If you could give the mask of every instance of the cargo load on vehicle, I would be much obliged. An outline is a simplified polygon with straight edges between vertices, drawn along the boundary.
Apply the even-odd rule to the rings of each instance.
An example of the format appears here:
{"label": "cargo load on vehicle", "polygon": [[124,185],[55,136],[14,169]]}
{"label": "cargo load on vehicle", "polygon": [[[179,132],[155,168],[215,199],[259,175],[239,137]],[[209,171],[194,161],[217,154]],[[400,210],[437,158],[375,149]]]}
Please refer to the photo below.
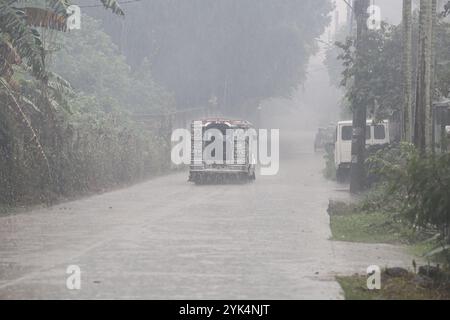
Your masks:
{"label": "cargo load on vehicle", "polygon": [[232,180],[243,181],[250,181],[255,179],[255,173],[256,159],[255,155],[256,137],[256,132],[253,126],[250,122],[243,120],[236,120],[215,118],[213,119],[205,119],[193,121],[191,125],[191,160],[189,180],[196,183],[219,182]]}

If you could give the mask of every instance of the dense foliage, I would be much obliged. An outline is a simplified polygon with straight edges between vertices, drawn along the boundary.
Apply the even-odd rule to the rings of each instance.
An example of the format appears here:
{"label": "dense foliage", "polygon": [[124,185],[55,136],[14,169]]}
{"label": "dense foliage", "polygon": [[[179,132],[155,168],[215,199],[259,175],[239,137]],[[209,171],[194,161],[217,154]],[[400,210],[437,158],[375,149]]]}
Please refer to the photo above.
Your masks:
{"label": "dense foliage", "polygon": [[[401,95],[397,94],[401,91],[401,52],[398,47],[401,40],[398,33],[395,32],[396,28],[387,24],[383,24],[381,30],[368,32],[368,36],[364,38],[362,46],[364,47],[358,61],[355,60],[354,49],[355,45],[353,39],[349,39],[344,43],[336,44],[343,49],[343,53],[339,56],[345,67],[343,74],[342,86],[346,87],[346,95],[347,99],[351,105],[364,105],[368,107],[368,113],[378,119],[382,119],[401,109]],[[356,74],[359,74],[360,84],[355,87],[353,79]]]}
{"label": "dense foliage", "polygon": [[[67,12],[70,2],[66,0],[40,0],[34,1],[0,0],[0,76],[10,82],[13,72],[13,65],[19,65],[26,66],[35,77],[45,82],[48,78],[45,68],[45,54],[46,49],[42,41],[38,28],[62,31],[66,31],[67,27]],[[102,5],[107,9],[118,15],[125,15],[116,0],[101,0]]]}
{"label": "dense foliage", "polygon": [[[352,99],[356,99],[367,106],[369,115],[375,118],[388,118],[402,109],[402,81],[401,76],[402,54],[401,25],[395,26],[383,23],[380,30],[370,32],[364,44],[365,49],[361,57],[361,61],[355,61],[355,53],[354,40],[351,36],[344,40],[343,32],[339,33],[336,45],[328,50],[326,61],[330,76],[334,83],[344,87],[346,92],[347,109],[351,104]],[[450,89],[450,50],[450,23],[440,20],[436,28],[436,59],[437,63],[434,98],[438,99],[447,95]],[[418,35],[418,15],[416,14],[413,20],[413,52],[417,51]],[[361,74],[362,84],[357,91],[353,83],[353,76],[357,73]],[[416,56],[413,54],[413,66],[416,66]],[[417,70],[412,70],[414,75]]]}
{"label": "dense foliage", "polygon": [[[437,234],[444,245],[440,247],[441,251],[447,249],[450,242],[450,155],[446,153],[419,153],[412,144],[403,144],[384,147],[379,150],[367,150],[369,156],[367,162],[369,177],[372,187],[367,196],[360,204],[360,209],[365,212],[374,213],[386,212],[386,220],[393,216],[404,224],[431,234]],[[386,118],[399,120],[403,105],[402,52],[402,25],[395,26],[382,23],[381,30],[369,31],[367,37],[362,40],[363,49],[357,61],[355,53],[355,39],[346,36],[343,31],[338,34],[336,46],[331,47],[327,53],[326,64],[334,84],[341,86],[345,89],[347,106],[358,105],[367,106],[368,116],[378,119]],[[448,20],[438,19],[435,30],[435,57],[436,63],[433,84],[433,99],[440,99],[449,95],[450,85],[450,27]],[[412,52],[418,52],[418,35],[419,25],[418,12],[413,14],[412,39]],[[417,55],[412,54],[412,81],[414,89],[417,76]],[[361,83],[356,87],[354,81],[356,73]],[[449,4],[444,8],[448,12]]]}
{"label": "dense foliage", "polygon": [[13,205],[55,200],[98,191],[136,181],[168,169],[168,162],[164,155],[169,154],[169,137],[170,123],[158,119],[150,126],[136,123],[130,116],[135,112],[160,113],[169,112],[173,106],[173,100],[169,94],[154,82],[148,65],[144,65],[139,72],[133,73],[108,36],[100,30],[99,23],[88,17],[84,17],[84,30],[76,31],[53,38],[55,48],[61,48],[55,53],[47,56],[46,81],[31,76],[27,69],[17,65],[11,78],[17,85],[18,92],[11,89],[0,90],[0,204]]}
{"label": "dense foliage", "polygon": [[68,81],[75,90],[87,96],[96,97],[103,111],[121,110],[136,113],[159,113],[170,112],[174,107],[174,102],[171,96],[153,80],[151,66],[146,59],[134,73],[108,35],[102,31],[99,22],[88,16],[83,15],[83,29],[62,34],[57,38],[61,48],[52,58],[49,65],[51,69]]}
{"label": "dense foliage", "polygon": [[413,145],[404,143],[399,146],[381,150],[369,159],[372,171],[382,177],[382,190],[384,191],[379,199],[371,203],[376,206],[386,208],[391,212],[396,212],[402,215],[418,228],[433,229],[437,230],[446,242],[450,244],[450,154],[446,153],[429,155],[425,155],[417,152]]}
{"label": "dense foliage", "polygon": [[330,0],[287,0],[283,1],[263,0],[190,0],[157,0],[140,2],[127,7],[127,15],[131,18],[121,22],[103,19],[110,33],[119,45],[132,65],[137,68],[146,57],[151,63],[156,80],[174,92],[180,107],[195,107],[204,105],[215,96],[222,109],[240,109],[243,104],[248,104],[255,108],[259,100],[269,97],[287,95],[305,78],[305,71],[310,55],[316,51],[315,38],[320,36],[329,20],[328,15],[332,7]]}

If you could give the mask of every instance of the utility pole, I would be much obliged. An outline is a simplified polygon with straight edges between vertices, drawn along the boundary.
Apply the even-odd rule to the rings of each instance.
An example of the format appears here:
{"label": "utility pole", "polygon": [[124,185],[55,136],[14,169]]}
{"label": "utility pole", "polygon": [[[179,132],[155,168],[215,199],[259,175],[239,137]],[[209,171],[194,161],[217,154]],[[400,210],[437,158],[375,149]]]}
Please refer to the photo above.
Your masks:
{"label": "utility pole", "polygon": [[349,1],[346,0],[347,8],[347,20],[348,34],[351,35],[353,31],[353,27],[354,13],[353,7],[354,5],[353,0],[349,0]]}
{"label": "utility pole", "polygon": [[436,84],[436,43],[437,31],[436,33],[437,25],[437,0],[432,0],[431,9],[430,28],[429,33],[430,39],[431,37],[430,44],[430,88],[429,102],[427,106],[426,126],[425,124],[426,132],[426,144],[428,151],[434,151],[434,136],[433,131],[434,127],[433,122],[433,110],[434,92]]}
{"label": "utility pole", "polygon": [[335,12],[334,21],[334,35],[335,35],[339,32],[340,24],[340,17],[339,12],[336,8]]}
{"label": "utility pole", "polygon": [[[355,98],[354,102],[352,106],[353,112],[353,127],[351,155],[350,186],[350,193],[358,193],[364,190],[366,182],[365,163],[366,141],[366,128],[367,106],[363,104],[359,98]],[[356,64],[360,66],[361,62],[360,60],[361,54],[364,49],[364,45],[368,30],[368,20],[369,16],[367,11],[370,5],[370,0],[355,0],[353,7],[356,18],[357,26],[356,49]],[[360,84],[360,75],[357,73],[354,80],[357,88]]]}
{"label": "utility pole", "polygon": [[403,102],[402,125],[402,141],[412,142],[412,125],[413,121],[412,114],[413,116],[412,103],[412,0],[403,0],[403,11],[402,34],[402,43],[403,51],[402,66],[403,80]]}
{"label": "utility pole", "polygon": [[415,115],[414,138],[414,143],[421,153],[425,153],[427,148],[431,147],[430,140],[428,136],[431,131],[430,127],[431,121],[430,117],[431,113],[431,91],[432,39],[432,0],[421,0],[420,3],[419,40],[419,45],[417,81]]}

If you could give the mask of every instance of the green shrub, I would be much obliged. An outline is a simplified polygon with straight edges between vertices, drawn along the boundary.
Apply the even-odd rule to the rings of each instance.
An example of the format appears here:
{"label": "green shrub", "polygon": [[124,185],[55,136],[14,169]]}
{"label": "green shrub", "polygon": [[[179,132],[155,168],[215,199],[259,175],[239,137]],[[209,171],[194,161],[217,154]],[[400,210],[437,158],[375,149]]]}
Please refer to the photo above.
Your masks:
{"label": "green shrub", "polygon": [[386,208],[390,211],[395,210],[409,221],[416,229],[430,229],[440,233],[441,237],[446,243],[450,243],[449,227],[450,223],[450,153],[425,155],[420,153],[411,145],[403,143],[398,146],[381,150],[368,159],[370,169],[382,178],[377,188],[382,191],[378,199],[373,199],[372,203],[367,201],[366,206],[376,206]]}

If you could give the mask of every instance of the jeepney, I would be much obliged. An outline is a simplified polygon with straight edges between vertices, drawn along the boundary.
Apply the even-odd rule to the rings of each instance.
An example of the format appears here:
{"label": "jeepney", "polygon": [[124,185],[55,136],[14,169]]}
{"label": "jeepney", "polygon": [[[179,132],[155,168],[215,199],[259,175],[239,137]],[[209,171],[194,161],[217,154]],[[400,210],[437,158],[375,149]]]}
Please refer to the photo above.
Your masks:
{"label": "jeepney", "polygon": [[193,121],[191,125],[191,159],[189,181],[199,184],[213,182],[223,182],[232,180],[237,181],[248,181],[255,180],[256,155],[253,146],[256,146],[256,132],[252,124],[248,121],[217,118],[210,118]]}

